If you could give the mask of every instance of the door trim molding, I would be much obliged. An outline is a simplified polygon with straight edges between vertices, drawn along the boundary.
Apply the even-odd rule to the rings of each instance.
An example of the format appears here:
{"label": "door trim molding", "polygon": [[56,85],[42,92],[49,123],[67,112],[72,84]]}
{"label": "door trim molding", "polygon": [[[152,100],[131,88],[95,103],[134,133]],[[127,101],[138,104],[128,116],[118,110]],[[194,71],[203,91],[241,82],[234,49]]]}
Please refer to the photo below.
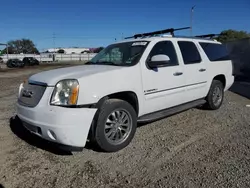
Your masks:
{"label": "door trim molding", "polygon": [[[143,95],[148,95],[162,92],[172,90],[181,88],[186,87],[197,85],[203,84],[208,82],[206,81],[202,82],[200,82],[192,84],[182,86],[166,89],[160,90],[146,93]],[[149,91],[148,89],[147,91],[143,91],[145,92]]]}

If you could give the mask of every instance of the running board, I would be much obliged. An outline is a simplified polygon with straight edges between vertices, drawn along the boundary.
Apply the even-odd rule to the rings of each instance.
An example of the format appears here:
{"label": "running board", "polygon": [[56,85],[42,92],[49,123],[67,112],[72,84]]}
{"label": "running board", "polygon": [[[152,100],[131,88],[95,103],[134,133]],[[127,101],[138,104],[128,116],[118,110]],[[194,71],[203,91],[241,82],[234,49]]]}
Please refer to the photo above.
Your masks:
{"label": "running board", "polygon": [[170,108],[162,110],[148,114],[142,116],[138,118],[137,122],[140,123],[146,123],[154,121],[170,116],[186,110],[202,105],[206,103],[206,100],[202,99],[200,99],[187,103],[183,104]]}

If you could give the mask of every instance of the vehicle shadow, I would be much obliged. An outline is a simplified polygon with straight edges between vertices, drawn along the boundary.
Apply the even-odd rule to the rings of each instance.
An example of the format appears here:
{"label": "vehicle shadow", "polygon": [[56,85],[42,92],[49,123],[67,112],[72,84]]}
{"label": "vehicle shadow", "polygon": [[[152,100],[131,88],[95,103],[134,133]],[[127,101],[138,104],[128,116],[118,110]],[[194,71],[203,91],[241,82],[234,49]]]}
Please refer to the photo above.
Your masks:
{"label": "vehicle shadow", "polygon": [[250,81],[246,80],[248,81],[242,80],[239,80],[235,81],[231,88],[228,90],[230,91],[237,94],[247,98],[250,99]]}
{"label": "vehicle shadow", "polygon": [[85,149],[95,151],[93,152],[104,153],[109,153],[102,150],[96,145],[95,144],[90,142],[86,142]]}
{"label": "vehicle shadow", "polygon": [[18,117],[14,116],[10,118],[10,127],[13,133],[18,137],[29,144],[36,147],[47,151],[57,155],[73,155],[71,152],[60,149],[57,145],[51,142],[45,140],[29,132],[22,124]]}
{"label": "vehicle shadow", "polygon": [[0,188],[4,188],[5,187],[1,184],[0,183]]}

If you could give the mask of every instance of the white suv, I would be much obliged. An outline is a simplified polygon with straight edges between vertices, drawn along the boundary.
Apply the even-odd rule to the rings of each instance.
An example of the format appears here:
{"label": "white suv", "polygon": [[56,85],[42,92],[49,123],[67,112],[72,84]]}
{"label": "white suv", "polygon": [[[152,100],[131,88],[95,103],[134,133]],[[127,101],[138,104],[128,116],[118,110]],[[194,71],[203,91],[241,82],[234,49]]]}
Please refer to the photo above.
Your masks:
{"label": "white suv", "polygon": [[30,77],[28,81],[20,85],[17,107],[17,115],[27,129],[38,136],[71,150],[77,151],[82,150],[88,140],[104,151],[111,152],[117,151],[127,146],[133,138],[136,131],[137,122],[150,122],[190,108],[202,105],[208,109],[217,110],[223,102],[224,92],[230,88],[234,81],[232,63],[228,56],[227,51],[221,43],[211,40],[200,38],[161,36],[153,37],[148,33],[144,35],[137,35],[133,38],[112,44],[107,47],[98,54],[89,62],[84,65],[41,72]]}

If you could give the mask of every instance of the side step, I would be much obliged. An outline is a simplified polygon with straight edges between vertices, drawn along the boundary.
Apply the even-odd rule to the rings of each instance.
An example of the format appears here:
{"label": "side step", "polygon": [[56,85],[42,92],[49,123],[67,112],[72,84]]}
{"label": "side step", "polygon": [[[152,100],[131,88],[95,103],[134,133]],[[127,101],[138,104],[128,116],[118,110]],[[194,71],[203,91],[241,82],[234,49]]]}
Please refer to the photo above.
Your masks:
{"label": "side step", "polygon": [[178,113],[204,104],[206,103],[206,100],[202,99],[200,99],[188,103],[182,104],[177,106],[162,110],[148,114],[142,116],[138,118],[137,122],[140,123],[146,123],[158,120]]}

